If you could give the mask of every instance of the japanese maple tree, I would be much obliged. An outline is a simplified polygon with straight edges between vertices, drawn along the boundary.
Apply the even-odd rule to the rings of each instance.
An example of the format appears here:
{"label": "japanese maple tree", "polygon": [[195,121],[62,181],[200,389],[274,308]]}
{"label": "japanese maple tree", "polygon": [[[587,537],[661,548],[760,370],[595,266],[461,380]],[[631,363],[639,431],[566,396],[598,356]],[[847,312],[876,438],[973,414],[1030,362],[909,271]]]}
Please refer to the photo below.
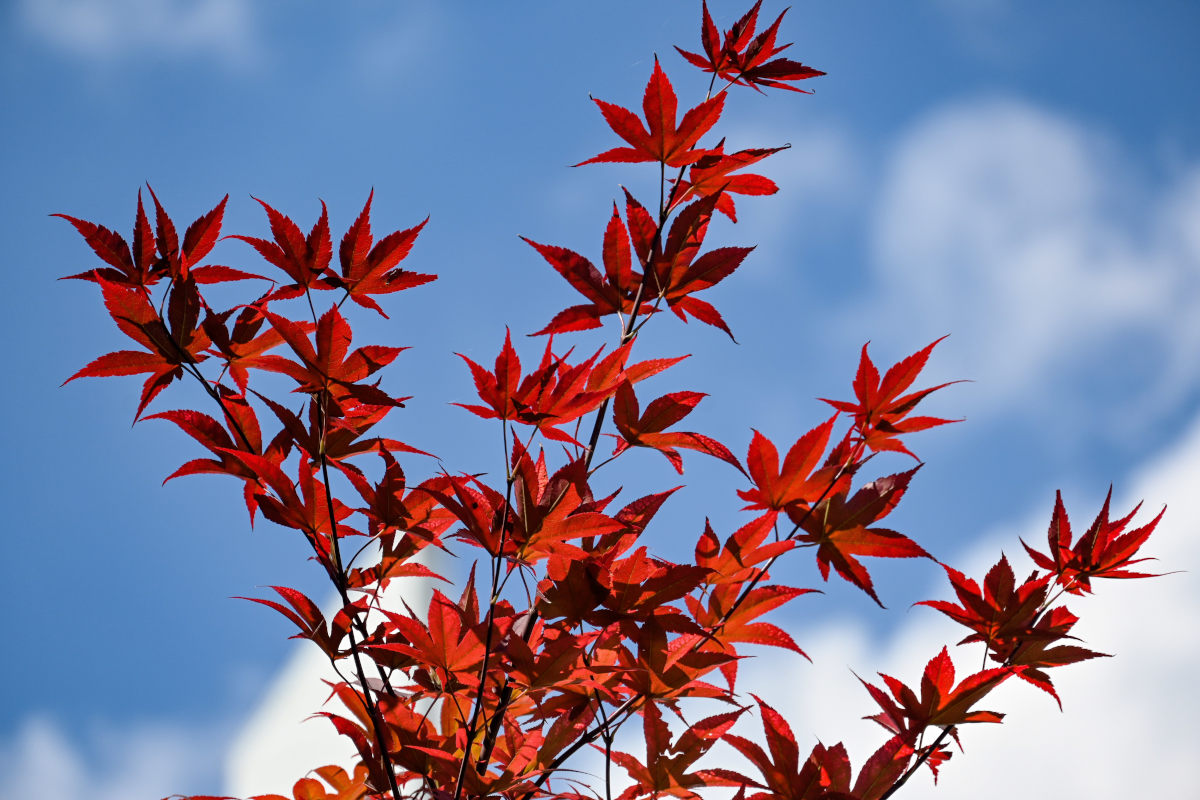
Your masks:
{"label": "japanese maple tree", "polygon": [[[409,399],[392,395],[387,370],[405,348],[355,341],[350,312],[389,316],[385,306],[436,277],[404,266],[428,220],[374,238],[371,194],[336,249],[325,204],[308,231],[261,199],[269,236],[223,233],[227,196],[182,233],[152,190],[153,220],[139,191],[131,243],[113,229],[65,215],[103,264],[71,278],[93,283],[130,348],[101,355],[69,378],[145,375],[133,416],[173,423],[206,451],[167,477],[216,472],[237,481],[252,524],[260,517],[302,536],[339,597],[332,614],[292,587],[250,600],[276,610],[327,657],[339,676],[320,715],[355,746],[355,763],[315,767],[288,790],[293,800],[421,797],[436,800],[614,797],[613,766],[627,773],[618,800],[667,795],[689,799],[721,786],[743,799],[890,798],[923,766],[938,774],[966,724],[1002,722],[987,696],[1014,676],[1058,699],[1051,671],[1101,654],[1074,643],[1076,616],[1061,603],[1064,595],[1088,594],[1100,578],[1142,578],[1140,549],[1162,516],[1135,524],[1136,509],[1112,521],[1108,499],[1090,529],[1076,539],[1060,496],[1053,507],[1045,552],[1025,544],[1035,569],[1021,582],[1004,556],[979,581],[940,561],[955,598],[921,602],[968,630],[960,645],[982,645],[984,663],[976,672],[956,670],[948,646],[933,654],[917,678],[864,680],[863,711],[884,730],[878,750],[852,757],[841,743],[801,752],[792,722],[738,683],[738,662],[764,645],[806,655],[791,633],[765,615],[817,590],[771,582],[776,563],[812,557],[824,581],[834,574],[882,604],[872,576],[873,559],[937,559],[887,520],[920,474],[911,436],[949,421],[917,413],[933,391],[920,377],[938,341],[883,369],[863,346],[848,398],[826,400],[834,413],[789,441],[773,441],[747,423],[748,444],[730,448],[688,420],[705,394],[667,384],[680,357],[641,358],[637,347],[663,312],[734,334],[706,293],[752,258],[752,246],[711,246],[705,241],[716,216],[735,222],[779,187],[761,171],[782,148],[767,142],[736,151],[718,136],[730,90],[796,91],[823,73],[789,57],[779,39],[784,12],[764,27],[759,2],[723,32],[703,5],[700,48],[678,52],[710,77],[707,95],[682,108],[666,67],[655,58],[638,111],[595,98],[615,145],[575,165],[613,164],[656,171],[660,197],[647,201],[624,189],[597,225],[597,256],[526,238],[549,280],[566,279],[568,304],[510,324],[542,340],[523,361],[509,330],[490,365],[461,356],[477,397],[453,398],[466,416],[500,429],[491,460],[434,470],[424,451],[386,435],[388,419]],[[689,459],[713,458],[727,466],[728,502],[742,502],[743,524],[721,532],[696,512],[694,556],[680,563],[653,552],[643,534],[679,486],[632,487],[623,466],[634,448],[657,450],[681,476]],[[211,401],[206,408],[146,412],[173,383],[195,379]],[[415,578],[443,581],[426,608],[389,602],[388,586]],[[454,552],[473,566],[457,586],[437,575],[423,553]],[[605,327],[613,332],[612,346],[584,354],[568,344],[575,332]],[[206,262],[221,235],[248,246],[238,268]],[[603,753],[605,773],[588,786],[571,768],[588,748]],[[229,309],[210,305],[209,285],[230,282],[251,288]],[[875,472],[879,452],[916,463],[898,473]],[[618,750],[621,729],[642,731],[645,751]],[[720,702],[727,710],[698,720],[687,709],[700,699]],[[735,731],[740,719],[754,716],[762,726],[763,744]],[[713,763],[708,751],[722,742],[745,763]],[[283,379],[291,395],[268,394]]]}

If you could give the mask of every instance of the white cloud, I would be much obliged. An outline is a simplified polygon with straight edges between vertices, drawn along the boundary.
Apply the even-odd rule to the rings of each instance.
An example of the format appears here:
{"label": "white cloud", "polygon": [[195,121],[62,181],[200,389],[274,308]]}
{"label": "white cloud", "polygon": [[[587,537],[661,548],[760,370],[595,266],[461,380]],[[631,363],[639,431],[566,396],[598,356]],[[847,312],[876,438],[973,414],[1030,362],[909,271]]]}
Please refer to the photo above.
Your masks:
{"label": "white cloud", "polygon": [[[875,300],[841,323],[846,331],[919,328],[914,337],[955,334],[943,349],[938,363],[945,372],[978,379],[987,390],[976,394],[992,407],[1033,409],[1039,398],[1076,413],[1080,404],[1064,403],[1081,374],[1093,379],[1122,369],[1137,373],[1123,384],[1121,419],[1150,423],[1195,384],[1200,353],[1200,325],[1194,312],[1200,304],[1200,249],[1194,221],[1200,218],[1200,165],[1194,165],[1161,192],[1144,191],[1115,146],[1073,121],[1014,100],[950,106],[919,122],[901,142],[890,161],[875,217],[873,265],[879,284]],[[1087,407],[1098,410],[1101,425],[1117,422],[1117,413],[1090,397]]]}
{"label": "white cloud", "polygon": [[105,61],[143,59],[148,55],[160,58],[174,58],[200,54],[214,56],[227,63],[240,64],[253,58],[253,22],[250,4],[243,0],[21,0],[21,18],[30,31],[51,45],[76,56]]}
{"label": "white cloud", "polygon": [[32,716],[22,721],[10,741],[0,741],[0,799],[35,798],[39,800],[128,800],[132,798],[157,798],[180,792],[210,790],[215,776],[207,773],[215,762],[225,738],[220,731],[188,729],[165,723],[140,723],[124,728],[97,729],[93,726],[73,726],[68,733],[61,724],[44,716]]}
{"label": "white cloud", "polygon": [[[336,735],[330,723],[322,718],[309,718],[322,707],[331,692],[323,680],[337,680],[324,654],[309,642],[299,642],[284,667],[272,681],[266,693],[231,743],[226,761],[226,791],[239,797],[270,793],[286,793],[295,781],[314,768],[329,764],[348,765],[355,754],[353,746],[343,737]],[[344,713],[334,700],[333,712]]]}
{"label": "white cloud", "polygon": [[[226,757],[225,792],[240,797],[269,793],[286,793],[298,779],[317,767],[332,764],[349,767],[357,754],[348,739],[337,734],[327,719],[310,717],[319,710],[346,713],[335,698],[327,708],[324,704],[331,694],[324,681],[338,681],[325,655],[309,642],[301,640],[256,707],[252,709],[231,744]],[[413,608],[425,609],[432,595],[433,581],[424,579],[394,580],[382,597],[384,608],[402,609],[401,598]],[[331,619],[339,605],[332,599],[325,604],[324,613]],[[439,561],[424,561],[435,570],[439,569]]]}

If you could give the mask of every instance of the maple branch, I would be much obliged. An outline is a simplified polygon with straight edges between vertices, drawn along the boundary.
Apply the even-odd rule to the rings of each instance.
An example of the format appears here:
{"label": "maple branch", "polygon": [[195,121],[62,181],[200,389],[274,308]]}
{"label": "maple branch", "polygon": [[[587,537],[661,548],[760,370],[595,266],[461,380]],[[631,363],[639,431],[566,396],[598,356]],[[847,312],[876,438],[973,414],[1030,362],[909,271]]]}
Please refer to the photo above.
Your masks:
{"label": "maple branch", "polygon": [[[666,190],[665,161],[660,161],[660,198],[658,223],[650,245],[648,258],[642,265],[643,275],[633,300],[631,312],[624,325],[619,346],[625,345],[637,335],[641,327],[637,320],[645,290],[647,276],[662,245],[662,235],[669,213],[687,166],[681,166],[668,194]],[[603,721],[596,728],[582,736],[550,764],[535,783],[535,788],[540,788],[555,769],[581,748],[602,735],[605,740],[606,797],[611,800],[611,749],[612,741],[609,730],[612,720],[603,712],[603,705],[597,697],[597,703]],[[605,398],[597,412],[587,448],[585,470],[589,469],[597,447],[611,398]],[[634,695],[613,713],[614,718],[632,704],[640,695]],[[662,301],[663,294],[661,286],[655,303]],[[710,96],[715,74],[709,88]],[[536,614],[536,605],[531,612]],[[739,598],[739,603],[745,598]]]}
{"label": "maple branch", "polygon": [[310,287],[305,286],[305,296],[309,306],[311,315],[314,325],[319,321],[315,311],[315,307],[312,299]]}
{"label": "maple branch", "polygon": [[534,783],[534,790],[523,796],[520,800],[528,800],[533,797],[537,789],[541,788],[550,777],[552,773],[578,751],[602,735],[612,721],[620,714],[624,713],[627,719],[633,712],[631,707],[643,698],[641,694],[635,694],[629,698],[619,707],[613,711],[608,723],[598,725],[582,735],[548,765]]}
{"label": "maple branch", "polygon": [[612,750],[613,738],[610,734],[606,733],[603,736],[605,744],[605,790],[606,800],[612,800],[611,789],[611,767],[612,759],[611,754]]}
{"label": "maple branch", "polygon": [[[365,622],[358,617],[357,613],[350,612],[351,625],[346,629],[350,645],[350,652],[361,687],[361,694],[372,721],[382,766],[387,778],[394,800],[399,800],[400,792],[384,732],[386,723],[368,683],[362,662],[359,643],[355,634],[355,627],[360,626],[366,640]],[[323,393],[321,403],[316,404],[321,429],[320,450],[319,454],[330,530],[330,548],[335,567],[334,583],[345,608],[353,608],[347,589],[347,579],[340,552],[337,518],[331,488],[325,444],[327,425],[327,410],[325,406],[328,397],[327,393]],[[381,666],[376,665],[383,680],[383,685],[390,695],[395,697],[394,691],[385,677]]]}
{"label": "maple branch", "polygon": [[896,793],[937,750],[943,744],[947,737],[953,734],[955,726],[951,725],[942,729],[941,733],[929,747],[923,749],[922,753],[918,758],[878,800],[886,800]]}
{"label": "maple branch", "polygon": [[[464,778],[483,706],[487,676],[493,643],[494,616],[501,588],[500,576],[504,563],[504,548],[507,542],[508,518],[515,475],[511,471],[506,420],[501,420],[502,436],[504,449],[506,480],[505,498],[500,518],[500,536],[495,554],[492,560],[492,587],[485,624],[486,629],[484,651],[479,672],[479,685],[467,730],[467,740],[455,785],[454,800],[460,800]],[[498,705],[489,724],[481,752],[476,764],[477,774],[484,775],[507,702]],[[509,680],[506,675],[501,693],[511,697],[511,689]]]}
{"label": "maple branch", "polygon": [[[646,277],[662,244],[662,234],[671,203],[679,184],[678,178],[665,202],[663,198],[663,188],[665,184],[665,162],[660,162],[660,206],[658,223],[649,250],[649,255],[646,262],[642,264],[643,274],[632,303],[632,309],[624,325],[619,346],[625,345],[635,337],[641,326],[636,324],[645,289]],[[592,432],[590,436],[585,463],[585,470],[589,468],[597,446],[611,398],[605,398],[598,410]],[[679,176],[681,180],[685,168],[681,166]],[[661,290],[657,299],[661,300],[662,295]]]}
{"label": "maple branch", "polygon": [[207,393],[220,407],[225,417],[234,431],[242,441],[247,451],[254,451],[248,437],[237,420],[229,410],[225,403],[224,399],[193,362],[180,365],[200,383]]}

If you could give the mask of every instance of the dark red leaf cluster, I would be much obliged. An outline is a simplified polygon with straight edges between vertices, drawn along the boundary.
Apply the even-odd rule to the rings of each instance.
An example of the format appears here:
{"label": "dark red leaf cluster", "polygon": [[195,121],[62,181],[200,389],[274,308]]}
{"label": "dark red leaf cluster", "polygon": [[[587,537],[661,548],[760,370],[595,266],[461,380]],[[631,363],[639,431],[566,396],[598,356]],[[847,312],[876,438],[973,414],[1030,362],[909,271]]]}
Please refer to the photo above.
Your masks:
{"label": "dark red leaf cluster", "polygon": [[[283,275],[274,281],[239,268],[205,263],[220,238],[227,197],[189,226],[182,238],[153,191],[153,225],[139,195],[131,245],[110,229],[65,215],[103,265],[71,277],[95,283],[113,323],[136,347],[102,355],[70,378],[145,375],[134,419],[173,382],[188,374],[213,401],[208,410],[169,409],[147,417],[171,422],[204,449],[166,478],[206,473],[235,477],[249,512],[302,537],[339,600],[325,611],[298,588],[271,585],[274,596],[249,599],[279,613],[338,670],[321,716],[354,746],[356,764],[320,767],[294,784],[290,800],[527,800],[588,797],[573,779],[574,756],[591,746],[606,757],[606,796],[695,798],[710,787],[733,788],[735,800],[887,800],[924,764],[936,772],[950,757],[948,743],[966,723],[1001,721],[1003,714],[981,708],[992,689],[1015,675],[1058,698],[1048,670],[1101,655],[1071,642],[1076,618],[1057,598],[1091,592],[1093,579],[1146,577],[1130,569],[1159,519],[1128,531],[1135,513],[1110,521],[1108,499],[1089,530],[1076,542],[1060,496],[1052,514],[1046,554],[1025,546],[1038,569],[1020,585],[1003,556],[980,584],[944,564],[957,601],[923,601],[969,631],[960,644],[983,643],[986,667],[959,680],[947,647],[929,659],[917,689],[885,674],[881,686],[863,681],[887,738],[855,773],[844,745],[816,743],[805,756],[784,714],[753,694],[764,744],[734,731],[749,707],[737,691],[738,665],[764,645],[808,656],[774,612],[817,590],[796,585],[796,559],[809,558],[824,581],[832,571],[882,605],[867,559],[933,557],[888,521],[919,470],[866,472],[873,458],[907,453],[909,435],[948,422],[913,412],[937,387],[914,389],[939,339],[880,373],[863,346],[849,401],[827,401],[837,412],[782,448],[749,426],[745,460],[701,428],[694,411],[706,394],[686,388],[645,389],[685,357],[635,358],[646,326],[667,311],[732,333],[715,305],[697,296],[737,272],[754,248],[708,245],[714,214],[738,220],[732,195],[769,196],[778,190],[771,178],[746,172],[782,147],[725,150],[724,141],[704,142],[720,119],[730,86],[789,88],[821,72],[779,56],[782,15],[757,34],[758,2],[722,36],[703,6],[700,54],[680,50],[686,60],[729,84],[679,116],[675,89],[656,60],[642,99],[643,120],[623,107],[596,99],[607,125],[626,143],[585,161],[656,165],[661,199],[653,211],[624,191],[624,208],[613,202],[596,261],[563,247],[525,240],[584,301],[561,309],[536,333],[549,338],[526,369],[508,331],[490,370],[463,354],[479,402],[455,404],[500,429],[487,438],[501,450],[489,471],[457,471],[420,460],[430,454],[390,433],[403,402],[382,383],[405,347],[356,342],[348,316],[357,306],[383,314],[385,297],[435,279],[403,267],[427,221],[374,238],[371,221],[373,191],[335,250],[326,205],[308,232],[263,200],[270,236],[230,235]],[[658,479],[632,469],[608,479],[637,447],[657,451],[681,475],[685,449],[731,465],[744,516],[723,536],[706,519],[691,555],[678,561],[660,555],[658,534],[646,532],[680,487],[662,484],[624,494],[626,482]],[[387,591],[416,577],[452,585],[423,558],[436,550],[469,563],[457,589],[439,586],[426,604]],[[615,322],[615,344],[581,359],[554,339]],[[255,278],[273,284],[229,308],[212,308],[203,286]],[[750,768],[702,766],[718,743],[734,748]],[[644,755],[615,749],[625,726],[645,735]],[[725,710],[690,723],[696,699],[719,701]],[[610,783],[612,763],[628,773],[629,787],[617,794]],[[292,390],[272,397],[265,372]],[[597,457],[604,434],[616,444],[606,459]]]}

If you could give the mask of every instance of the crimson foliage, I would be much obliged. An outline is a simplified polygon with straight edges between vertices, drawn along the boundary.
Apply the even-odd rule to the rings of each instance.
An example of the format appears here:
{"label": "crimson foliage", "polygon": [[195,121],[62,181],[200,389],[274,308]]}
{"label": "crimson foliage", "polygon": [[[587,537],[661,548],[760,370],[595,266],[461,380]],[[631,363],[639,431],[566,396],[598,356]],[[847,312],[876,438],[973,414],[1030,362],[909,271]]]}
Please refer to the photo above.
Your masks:
{"label": "crimson foliage", "polygon": [[[980,583],[943,564],[957,599],[923,602],[969,630],[960,644],[982,643],[986,668],[959,678],[946,647],[931,657],[915,689],[891,675],[864,685],[886,737],[855,771],[843,745],[817,745],[803,756],[791,727],[765,700],[738,692],[738,660],[763,645],[804,653],[792,635],[763,616],[815,590],[769,582],[778,559],[812,557],[826,581],[832,572],[880,602],[865,559],[933,558],[922,546],[885,524],[921,466],[894,474],[868,476],[867,463],[882,450],[911,456],[910,435],[948,421],[914,413],[923,400],[944,386],[922,387],[920,377],[937,341],[881,372],[863,346],[850,400],[828,400],[835,414],[781,447],[755,430],[743,458],[708,434],[680,428],[705,395],[685,390],[649,394],[642,382],[669,370],[680,358],[638,360],[634,353],[647,323],[664,310],[733,333],[703,292],[736,273],[753,248],[705,246],[714,213],[738,220],[733,195],[768,196],[778,188],[768,177],[746,172],[782,149],[766,146],[726,153],[723,140],[706,145],[733,87],[788,89],[824,73],[779,55],[782,14],[759,33],[759,2],[722,35],[704,6],[700,53],[680,50],[686,61],[712,75],[708,95],[680,116],[675,88],[656,59],[642,101],[642,115],[597,98],[602,118],[623,143],[579,163],[649,163],[658,169],[662,197],[646,205],[626,190],[603,226],[599,264],[564,247],[525,240],[583,299],[557,312],[535,335],[548,336],[538,360],[523,364],[508,334],[490,368],[463,356],[479,398],[460,407],[502,428],[503,480],[447,471],[412,484],[397,457],[426,455],[378,431],[403,402],[381,386],[381,373],[404,348],[355,343],[344,301],[386,316],[380,300],[435,279],[403,267],[426,222],[373,238],[370,197],[335,252],[326,208],[307,232],[262,200],[271,238],[231,235],[254,249],[276,277],[204,262],[220,235],[227,196],[180,235],[153,191],[153,223],[139,195],[131,243],[105,227],[64,215],[104,264],[72,278],[96,283],[110,316],[135,347],[100,356],[69,378],[145,375],[135,419],[171,384],[190,375],[211,397],[210,411],[168,410],[146,417],[171,421],[208,451],[169,476],[218,472],[239,481],[252,523],[257,514],[304,537],[340,597],[341,607],[329,618],[307,596],[287,586],[254,601],[278,610],[348,678],[331,686],[338,704],[320,712],[358,751],[351,768],[321,766],[290,789],[294,800],[423,797],[438,800],[588,796],[565,769],[590,744],[607,758],[603,792],[611,798],[611,764],[629,773],[622,800],[668,795],[690,799],[707,787],[734,787],[739,798],[881,800],[894,794],[922,764],[937,773],[964,724],[1001,722],[1002,714],[979,707],[991,690],[1015,675],[1057,698],[1049,670],[1101,655],[1069,642],[1076,618],[1058,599],[1091,591],[1095,579],[1146,577],[1128,569],[1160,518],[1127,532],[1135,512],[1110,522],[1108,500],[1090,529],[1075,542],[1061,497],[1055,502],[1046,553],[1026,547],[1038,568],[1020,584],[1003,556]],[[632,448],[656,449],[682,475],[685,451],[724,461],[748,519],[724,536],[706,522],[696,539],[693,561],[680,564],[651,553],[640,537],[676,489],[656,487],[627,501],[596,491],[597,475],[614,473]],[[474,554],[477,570],[454,592],[435,591],[427,609],[388,606],[382,594],[394,580],[437,577],[418,557],[428,548]],[[611,323],[615,348],[580,358],[554,338]],[[270,283],[230,310],[211,307],[203,287],[227,281]],[[290,378],[297,400],[273,399],[250,388],[260,371]],[[722,740],[749,762],[739,769],[697,765]],[[689,723],[682,709],[696,697],[720,700],[731,710]],[[642,726],[646,753],[619,752],[614,739],[624,725]],[[747,711],[760,718],[767,748],[730,730]],[[347,553],[373,544],[376,563],[357,567]],[[274,419],[267,437],[259,419],[264,410]],[[600,448],[611,420],[612,451]]]}

